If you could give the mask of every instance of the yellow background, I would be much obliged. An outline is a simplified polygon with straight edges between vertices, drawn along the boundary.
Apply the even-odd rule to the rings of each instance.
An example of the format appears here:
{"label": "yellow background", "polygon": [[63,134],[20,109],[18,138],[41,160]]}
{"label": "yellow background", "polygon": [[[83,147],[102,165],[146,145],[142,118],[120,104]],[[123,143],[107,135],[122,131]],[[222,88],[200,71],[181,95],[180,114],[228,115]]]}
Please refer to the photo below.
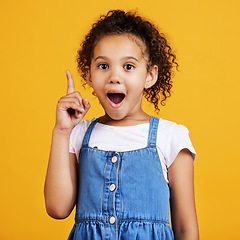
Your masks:
{"label": "yellow background", "polygon": [[[92,107],[86,118],[90,118],[102,114],[97,100],[92,97],[89,90],[82,90],[80,82],[80,77],[77,72],[75,58],[81,39],[100,14],[104,14],[110,9],[122,8],[126,10],[137,9],[139,13],[151,19],[166,32],[177,54],[180,67],[174,78],[174,93],[158,116],[187,126],[190,131],[190,136],[198,154],[195,163],[195,180],[197,212],[201,239],[233,240],[240,239],[239,222],[240,183],[239,176],[240,159],[238,151],[240,130],[239,126],[240,82],[239,58],[240,54],[239,11],[240,3],[236,0],[180,0],[165,1],[159,0],[126,0],[116,1],[112,0],[90,1],[71,0],[67,1],[57,0],[10,0],[1,2],[0,15],[1,32],[0,45],[1,86],[0,102],[1,106],[0,143],[0,185],[0,239],[32,239],[66,239],[72,227],[74,214],[65,220],[56,220],[49,218],[45,211],[43,192],[44,181],[50,147],[51,133],[55,119],[55,109],[58,99],[66,93],[66,84],[65,69],[71,70],[78,90],[91,101]],[[145,103],[144,107],[149,114],[155,114],[152,107]]]}

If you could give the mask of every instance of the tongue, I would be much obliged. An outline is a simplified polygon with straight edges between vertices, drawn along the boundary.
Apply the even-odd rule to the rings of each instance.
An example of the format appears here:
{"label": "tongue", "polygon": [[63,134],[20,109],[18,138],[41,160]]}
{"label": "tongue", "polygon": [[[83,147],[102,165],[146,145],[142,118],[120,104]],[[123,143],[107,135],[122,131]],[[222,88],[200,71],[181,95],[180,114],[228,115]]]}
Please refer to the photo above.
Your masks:
{"label": "tongue", "polygon": [[118,104],[119,103],[124,99],[125,95],[121,93],[108,93],[107,95],[110,100],[115,104]]}

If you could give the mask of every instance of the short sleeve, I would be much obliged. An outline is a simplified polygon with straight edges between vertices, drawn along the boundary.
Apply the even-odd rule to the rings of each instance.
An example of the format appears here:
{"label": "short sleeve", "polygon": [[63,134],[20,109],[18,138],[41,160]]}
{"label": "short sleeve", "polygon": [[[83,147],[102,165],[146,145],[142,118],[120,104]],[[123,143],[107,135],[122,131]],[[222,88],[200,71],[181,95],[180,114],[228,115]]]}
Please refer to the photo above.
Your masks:
{"label": "short sleeve", "polygon": [[69,151],[70,153],[74,153],[76,156],[78,161],[80,151],[85,133],[88,127],[94,119],[93,117],[91,120],[84,120],[82,121],[74,127],[71,133],[69,143]]}
{"label": "short sleeve", "polygon": [[168,165],[169,168],[170,166],[174,161],[180,151],[186,148],[187,149],[191,152],[194,161],[196,157],[196,153],[189,136],[189,131],[185,126],[181,125],[176,125],[175,129],[173,129],[171,142],[169,155],[168,159],[169,161],[167,165]]}
{"label": "short sleeve", "polygon": [[[165,128],[159,132],[159,136],[161,136],[159,141],[160,141],[159,145],[166,162],[165,163],[167,168],[169,168],[176,158],[179,152],[184,149],[188,149],[192,155],[194,161],[196,157],[196,153],[189,136],[189,131],[185,126],[181,125],[165,120],[166,121],[162,123],[162,128]],[[162,131],[162,135],[161,134]]]}

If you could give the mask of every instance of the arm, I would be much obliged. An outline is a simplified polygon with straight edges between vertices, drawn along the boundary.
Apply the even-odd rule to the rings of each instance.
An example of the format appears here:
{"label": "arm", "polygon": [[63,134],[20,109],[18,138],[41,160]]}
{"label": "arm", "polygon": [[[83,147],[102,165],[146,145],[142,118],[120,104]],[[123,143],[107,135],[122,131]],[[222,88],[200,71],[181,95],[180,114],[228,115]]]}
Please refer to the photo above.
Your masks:
{"label": "arm", "polygon": [[169,167],[168,172],[169,184],[171,195],[170,201],[171,211],[171,217],[174,234],[176,240],[199,240],[198,229],[197,218],[196,214],[194,192],[194,174],[193,159],[191,154],[188,149],[183,149],[178,155],[172,165]]}
{"label": "arm", "polygon": [[52,135],[52,141],[50,154],[47,172],[45,182],[44,192],[46,209],[49,215],[54,218],[66,218],[71,212],[76,202],[77,190],[77,163],[76,156],[69,152],[69,140],[71,132],[74,126],[80,122],[90,107],[90,105],[85,98],[82,100],[80,93],[74,91],[74,84],[70,72],[67,72],[68,86],[68,94],[60,99],[57,106],[56,115],[56,123]]}
{"label": "arm", "polygon": [[50,154],[48,166],[45,183],[45,190],[44,188],[46,210],[51,217],[59,219],[65,218],[69,215],[73,208],[75,204],[77,192],[77,162],[76,158],[73,154],[69,153],[69,148],[68,144],[69,140],[69,136],[59,131],[58,129],[54,128],[52,136],[52,141]]}

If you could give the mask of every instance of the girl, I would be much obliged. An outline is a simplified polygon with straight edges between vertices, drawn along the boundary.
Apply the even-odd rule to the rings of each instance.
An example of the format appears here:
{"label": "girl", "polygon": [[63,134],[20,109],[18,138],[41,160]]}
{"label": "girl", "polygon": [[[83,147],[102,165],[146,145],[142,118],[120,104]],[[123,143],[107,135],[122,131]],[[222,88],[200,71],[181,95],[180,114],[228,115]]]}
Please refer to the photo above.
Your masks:
{"label": "girl", "polygon": [[[169,121],[149,116],[143,111],[141,104],[143,96],[154,105],[155,109],[159,112],[159,103],[163,105],[166,98],[170,96],[172,67],[177,66],[174,55],[164,36],[152,24],[133,13],[118,10],[108,12],[107,16],[102,16],[87,35],[78,53],[78,66],[83,78],[92,89],[99,100],[105,112],[104,116],[94,119],[81,121],[91,106],[86,98],[82,99],[80,92],[75,92],[73,80],[69,71],[67,71],[68,88],[67,95],[61,98],[58,103],[56,113],[56,122],[52,136],[52,143],[45,185],[45,198],[47,213],[54,218],[65,218],[69,215],[76,204],[76,211],[75,224],[68,239],[119,239],[123,240],[180,239],[198,240],[198,230],[194,199],[193,174],[193,160],[196,155],[188,135],[188,131],[185,127]],[[170,201],[172,228],[170,227],[169,212],[169,199]]]}

